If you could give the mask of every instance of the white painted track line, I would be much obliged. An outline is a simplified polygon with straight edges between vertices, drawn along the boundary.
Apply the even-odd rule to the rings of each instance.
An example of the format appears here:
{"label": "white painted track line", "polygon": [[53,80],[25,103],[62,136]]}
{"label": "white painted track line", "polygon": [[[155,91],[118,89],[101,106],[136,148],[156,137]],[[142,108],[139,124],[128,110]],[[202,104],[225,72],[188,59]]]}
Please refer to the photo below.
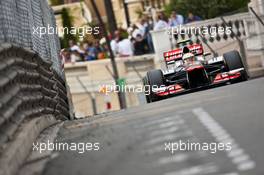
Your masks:
{"label": "white painted track line", "polygon": [[237,167],[238,170],[242,171],[246,171],[255,168],[255,161],[251,160],[249,155],[245,153],[245,151],[241,148],[240,148],[236,142],[226,130],[211,116],[204,109],[200,108],[196,108],[192,110],[194,114],[198,117],[199,121],[203,124],[212,135],[215,139],[217,141],[220,143],[231,143],[232,149],[228,151],[229,150],[226,150],[227,156],[232,159],[231,160]]}

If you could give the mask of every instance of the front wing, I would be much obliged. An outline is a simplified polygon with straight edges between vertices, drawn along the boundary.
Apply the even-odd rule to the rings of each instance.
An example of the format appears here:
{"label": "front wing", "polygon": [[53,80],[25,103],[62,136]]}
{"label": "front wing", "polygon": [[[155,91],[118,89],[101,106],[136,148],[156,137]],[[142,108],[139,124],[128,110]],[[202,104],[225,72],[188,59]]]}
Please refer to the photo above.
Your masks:
{"label": "front wing", "polygon": [[152,91],[156,96],[163,97],[177,95],[190,92],[196,90],[203,88],[213,87],[214,86],[227,83],[227,82],[231,82],[240,79],[242,75],[245,70],[244,68],[239,68],[241,69],[238,69],[227,72],[218,73],[214,78],[209,85],[206,85],[202,86],[192,89],[189,88],[189,89],[184,88],[180,85],[179,84],[175,84],[158,88],[153,88]]}

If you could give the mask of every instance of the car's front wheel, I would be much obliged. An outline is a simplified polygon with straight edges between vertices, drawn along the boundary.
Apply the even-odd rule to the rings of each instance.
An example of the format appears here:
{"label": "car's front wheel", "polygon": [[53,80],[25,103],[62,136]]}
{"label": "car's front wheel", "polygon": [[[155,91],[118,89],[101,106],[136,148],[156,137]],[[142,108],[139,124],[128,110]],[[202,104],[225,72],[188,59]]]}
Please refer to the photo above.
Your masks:
{"label": "car's front wheel", "polygon": [[164,79],[163,72],[159,69],[155,69],[157,70],[152,70],[147,72],[147,76],[146,77],[148,86],[147,89],[148,89],[147,92],[146,98],[148,103],[157,101],[161,100],[161,98],[154,94],[152,90],[153,90],[153,87],[159,87],[164,86],[165,82]]}
{"label": "car's front wheel", "polygon": [[147,77],[144,77],[142,81],[143,81],[143,83],[144,89],[143,87],[145,96],[146,99],[146,102],[149,103],[151,102],[150,99],[149,95],[151,95],[147,92],[149,92],[149,85]]}
{"label": "car's front wheel", "polygon": [[[245,67],[243,63],[242,59],[239,53],[240,52],[233,50],[235,51],[231,51],[224,54],[223,55],[226,66],[229,72],[230,71],[238,69],[243,68],[245,69]],[[241,80],[244,81],[248,79],[248,75],[246,70],[245,70],[240,73],[242,73]]]}

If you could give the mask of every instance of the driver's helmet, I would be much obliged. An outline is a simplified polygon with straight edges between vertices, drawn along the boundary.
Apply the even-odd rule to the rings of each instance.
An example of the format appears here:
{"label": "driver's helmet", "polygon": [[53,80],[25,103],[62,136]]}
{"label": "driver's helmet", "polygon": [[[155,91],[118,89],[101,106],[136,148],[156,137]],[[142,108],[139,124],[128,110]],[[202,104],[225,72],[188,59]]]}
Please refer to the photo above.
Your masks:
{"label": "driver's helmet", "polygon": [[182,58],[184,62],[185,63],[189,64],[193,64],[195,62],[195,58],[194,54],[190,53],[185,53],[187,54],[184,54]]}

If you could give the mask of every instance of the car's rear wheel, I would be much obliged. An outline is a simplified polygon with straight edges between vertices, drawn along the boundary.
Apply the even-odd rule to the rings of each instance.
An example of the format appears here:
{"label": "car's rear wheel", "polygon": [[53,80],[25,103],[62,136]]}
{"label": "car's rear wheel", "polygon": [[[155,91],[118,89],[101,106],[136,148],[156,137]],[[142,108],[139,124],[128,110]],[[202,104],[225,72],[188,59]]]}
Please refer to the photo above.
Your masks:
{"label": "car's rear wheel", "polygon": [[159,69],[155,69],[157,70],[152,70],[147,72],[147,81],[149,86],[148,87],[148,91],[149,95],[146,96],[147,100],[147,101],[152,102],[157,101],[162,99],[156,95],[152,92],[152,88],[155,87],[159,87],[164,86],[165,83],[163,74],[161,70]]}
{"label": "car's rear wheel", "polygon": [[[224,54],[223,55],[226,66],[229,72],[230,71],[238,69],[243,68],[245,69],[245,67],[243,63],[242,59],[239,53],[240,52],[233,50],[235,51],[231,51]],[[248,75],[246,70],[245,70],[240,73],[242,73],[241,78],[242,81],[244,81],[248,79]]]}

